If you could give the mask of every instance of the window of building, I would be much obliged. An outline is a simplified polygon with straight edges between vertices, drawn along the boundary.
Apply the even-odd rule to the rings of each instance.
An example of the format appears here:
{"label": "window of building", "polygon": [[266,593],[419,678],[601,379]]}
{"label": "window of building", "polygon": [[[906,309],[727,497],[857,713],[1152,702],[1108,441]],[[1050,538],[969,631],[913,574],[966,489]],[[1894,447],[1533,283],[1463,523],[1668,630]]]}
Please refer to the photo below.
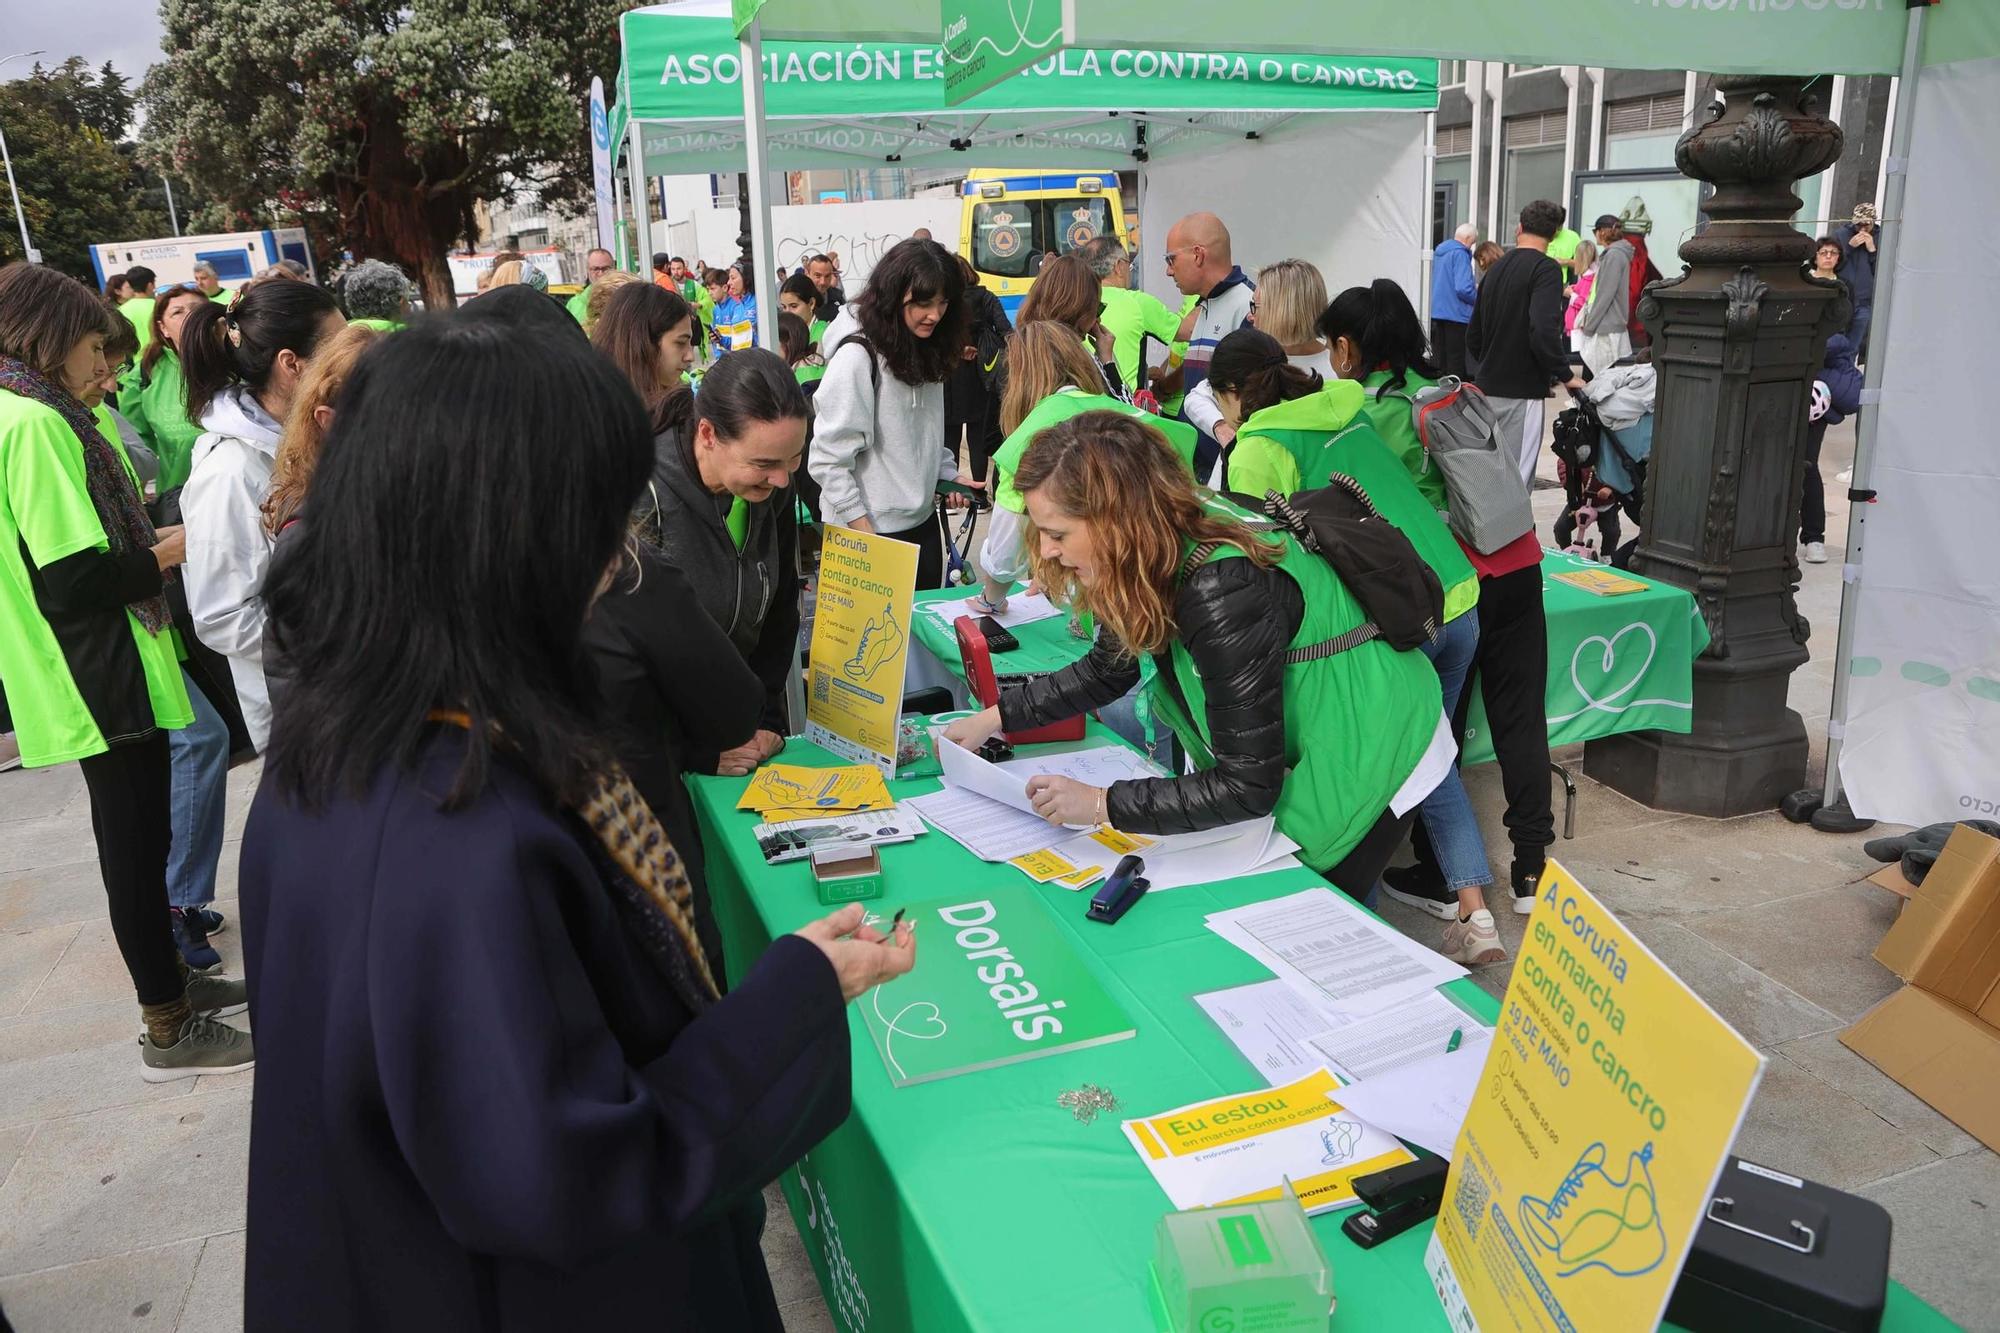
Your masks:
{"label": "window of building", "polygon": [[1472,149],[1471,128],[1468,124],[1448,127],[1439,127],[1436,133],[1436,155],[1440,158],[1469,155]]}
{"label": "window of building", "polygon": [[1522,207],[1535,198],[1562,202],[1567,118],[1562,110],[1509,118],[1504,122],[1505,174],[1502,186],[1502,233],[1497,239],[1505,243],[1512,240],[1513,226]]}
{"label": "window of building", "polygon": [[1507,68],[1507,75],[1512,76],[1538,72],[1555,69],[1556,66],[1544,64],[1520,64],[1508,63]]}
{"label": "window of building", "polygon": [[1681,93],[1667,93],[1607,104],[1603,167],[1610,169],[1628,169],[1672,167],[1674,147],[1683,129],[1684,100]]}
{"label": "window of building", "polygon": [[1462,60],[1440,61],[1439,72],[1439,88],[1463,86],[1466,80],[1466,61]]}

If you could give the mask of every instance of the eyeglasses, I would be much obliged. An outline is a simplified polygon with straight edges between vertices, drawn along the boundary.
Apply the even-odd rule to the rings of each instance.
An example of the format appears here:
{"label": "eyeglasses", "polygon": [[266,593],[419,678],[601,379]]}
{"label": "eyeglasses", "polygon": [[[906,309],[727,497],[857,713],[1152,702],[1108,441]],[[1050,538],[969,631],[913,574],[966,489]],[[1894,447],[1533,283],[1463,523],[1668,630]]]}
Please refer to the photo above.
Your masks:
{"label": "eyeglasses", "polygon": [[592,276],[600,276],[611,271],[615,264],[592,264],[587,266],[587,272]]}

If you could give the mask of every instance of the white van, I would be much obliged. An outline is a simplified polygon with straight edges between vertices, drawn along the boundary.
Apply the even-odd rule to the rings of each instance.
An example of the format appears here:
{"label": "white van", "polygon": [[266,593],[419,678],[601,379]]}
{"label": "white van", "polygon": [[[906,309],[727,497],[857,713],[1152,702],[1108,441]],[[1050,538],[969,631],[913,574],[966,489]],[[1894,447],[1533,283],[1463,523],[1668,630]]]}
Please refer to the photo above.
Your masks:
{"label": "white van", "polygon": [[196,262],[210,263],[224,287],[233,289],[283,258],[301,262],[317,279],[305,231],[300,228],[282,229],[93,244],[89,250],[99,289],[110,276],[140,265],[153,270],[161,287],[193,280]]}

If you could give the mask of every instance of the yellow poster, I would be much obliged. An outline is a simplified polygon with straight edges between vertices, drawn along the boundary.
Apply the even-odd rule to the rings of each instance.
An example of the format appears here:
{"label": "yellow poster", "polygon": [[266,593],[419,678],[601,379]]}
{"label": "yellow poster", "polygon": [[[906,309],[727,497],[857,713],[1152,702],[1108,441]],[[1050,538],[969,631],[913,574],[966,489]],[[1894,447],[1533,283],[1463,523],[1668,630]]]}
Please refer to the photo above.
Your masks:
{"label": "yellow poster", "polygon": [[1446,1194],[1425,1262],[1455,1330],[1650,1330],[1658,1325],[1715,1183],[1760,1077],[1764,1059],[1555,862],[1549,863],[1506,995],[1492,1050],[1456,1145]]}
{"label": "yellow poster", "polygon": [[897,732],[910,639],[910,624],[918,551],[913,544],[829,525],[824,532],[807,687],[807,737],[823,747],[853,761],[872,763],[888,777],[894,776]]}

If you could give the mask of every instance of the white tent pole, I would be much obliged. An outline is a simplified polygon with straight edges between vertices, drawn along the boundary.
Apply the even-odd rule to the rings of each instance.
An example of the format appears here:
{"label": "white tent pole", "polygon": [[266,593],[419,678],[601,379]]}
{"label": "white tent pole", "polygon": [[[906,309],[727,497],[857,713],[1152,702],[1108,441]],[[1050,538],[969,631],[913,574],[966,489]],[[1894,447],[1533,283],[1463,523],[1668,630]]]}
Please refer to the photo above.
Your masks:
{"label": "white tent pole", "polygon": [[[1812,220],[1814,236],[1827,234],[1832,229],[1826,222],[1832,215],[1840,165],[1838,159],[1822,175],[1819,197],[1818,217]],[[1829,116],[1838,123],[1843,119],[1846,81],[1846,76],[1837,74],[1832,77],[1828,98]]]}
{"label": "white tent pole", "polygon": [[[1574,192],[1574,181],[1576,162],[1577,127],[1582,69],[1578,66],[1563,66],[1561,72],[1566,85],[1567,97],[1565,128],[1563,185],[1560,198],[1562,207],[1567,210]],[[1583,229],[1579,219],[1569,217],[1565,225],[1579,232]]]}
{"label": "white tent pole", "polygon": [[1589,170],[1595,171],[1602,168],[1602,151],[1605,126],[1605,112],[1604,91],[1605,69],[1601,67],[1592,67],[1591,72],[1592,87],[1590,145],[1588,163]]}
{"label": "white tent pole", "polygon": [[1506,64],[1498,62],[1488,62],[1487,68],[1499,68],[1500,75],[1495,84],[1491,122],[1492,149],[1491,154],[1490,189],[1487,200],[1488,225],[1487,230],[1488,238],[1506,245],[1514,239],[1511,235],[1507,241],[1501,241],[1503,198],[1503,169],[1505,162],[1505,127],[1504,111]]}
{"label": "white tent pole", "polygon": [[627,120],[627,167],[629,184],[626,192],[634,220],[631,261],[631,271],[642,275],[647,273],[651,251],[650,210],[643,157],[643,136],[641,123],[635,118]]}
{"label": "white tent pole", "polygon": [[1484,61],[1467,61],[1464,88],[1471,102],[1468,186],[1465,219],[1473,223],[1476,228],[1480,225],[1480,191],[1483,140],[1482,135],[1485,96]]}
{"label": "white tent pole", "polygon": [[[1867,358],[1861,399],[1865,409],[1859,418],[1850,492],[1868,492],[1880,419],[1880,389],[1896,275],[1921,50],[1925,7],[1909,8],[1901,72],[1889,105],[1893,126],[1883,161],[1886,184],[1879,206],[1878,247],[1872,329],[1879,331],[1873,340],[1876,351]],[[1841,796],[1839,764],[1847,716],[1859,586],[1862,577],[1867,501],[1850,501],[1829,725],[1822,806],[1834,806]]]}
{"label": "white tent pole", "polygon": [[1433,248],[1431,242],[1431,223],[1435,209],[1436,115],[1434,111],[1426,114],[1423,152],[1421,205],[1419,213],[1419,261],[1420,269],[1416,308],[1427,313],[1430,309],[1430,292],[1433,273]]}
{"label": "white tent pole", "polygon": [[[1885,142],[1893,141],[1898,117],[1900,77],[1892,77],[1890,96],[1886,114]],[[1871,202],[1881,202],[1886,191],[1888,171],[1891,157],[1885,148],[1878,175],[1876,185]]]}
{"label": "white tent pole", "polygon": [[743,89],[748,182],[752,220],[752,260],[756,277],[754,298],[761,344],[775,351],[779,348],[777,321],[769,165],[761,55],[761,24],[753,20],[741,36],[741,84]]}

